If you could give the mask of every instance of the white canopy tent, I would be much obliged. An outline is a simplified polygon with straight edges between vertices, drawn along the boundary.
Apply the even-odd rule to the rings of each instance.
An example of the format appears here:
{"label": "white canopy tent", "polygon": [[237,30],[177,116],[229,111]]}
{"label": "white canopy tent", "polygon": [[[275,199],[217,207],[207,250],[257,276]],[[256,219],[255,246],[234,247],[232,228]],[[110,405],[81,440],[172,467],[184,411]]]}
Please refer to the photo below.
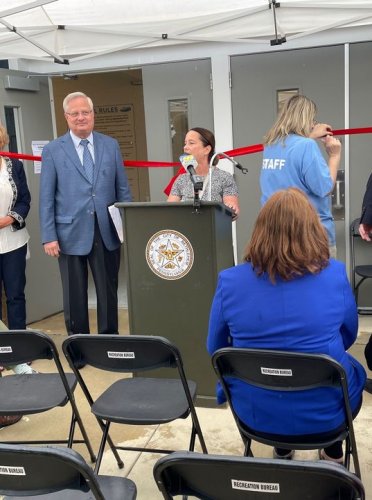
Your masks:
{"label": "white canopy tent", "polygon": [[175,0],[8,0],[0,6],[0,59],[22,59],[28,61],[46,62],[50,72],[64,72],[84,66],[85,60],[90,60],[90,64],[99,57],[120,53],[122,62],[127,56],[133,63],[133,55],[142,53],[145,49],[147,55],[152,52],[176,47],[185,52],[191,51],[195,46],[202,49],[207,46],[215,49],[228,46],[230,52],[262,52],[276,47],[289,48],[300,40],[313,39],[315,35],[336,35],[347,42],[350,34],[363,33],[358,39],[367,39],[371,32],[372,16],[372,0],[280,0],[188,0],[187,2]]}

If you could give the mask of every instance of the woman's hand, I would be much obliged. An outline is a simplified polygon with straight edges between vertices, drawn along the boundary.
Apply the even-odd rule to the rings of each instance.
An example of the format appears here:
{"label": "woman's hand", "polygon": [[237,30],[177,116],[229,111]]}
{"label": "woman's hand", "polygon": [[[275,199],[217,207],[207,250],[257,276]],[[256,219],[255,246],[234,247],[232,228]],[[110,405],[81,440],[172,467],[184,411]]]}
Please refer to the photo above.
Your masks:
{"label": "woman's hand", "polygon": [[8,226],[9,226],[14,223],[14,221],[13,217],[9,216],[3,216],[5,217],[0,217],[0,229],[4,228]]}
{"label": "woman's hand", "polygon": [[363,240],[370,242],[371,240],[372,229],[372,225],[362,224],[360,224],[359,227],[359,232]]}
{"label": "woman's hand", "polygon": [[333,156],[337,156],[341,155],[341,144],[340,140],[335,137],[331,136],[326,136],[323,140],[327,154],[329,157]]}
{"label": "woman's hand", "polygon": [[181,200],[181,198],[179,196],[175,195],[169,195],[167,199],[167,202],[180,202]]}
{"label": "woman's hand", "polygon": [[224,196],[223,199],[223,203],[233,211],[232,218],[233,222],[234,221],[239,217],[240,210],[238,198],[237,196]]}
{"label": "woman's hand", "polygon": [[329,124],[321,123],[316,123],[313,128],[311,132],[309,137],[314,139],[318,139],[326,136],[333,135],[332,128]]}

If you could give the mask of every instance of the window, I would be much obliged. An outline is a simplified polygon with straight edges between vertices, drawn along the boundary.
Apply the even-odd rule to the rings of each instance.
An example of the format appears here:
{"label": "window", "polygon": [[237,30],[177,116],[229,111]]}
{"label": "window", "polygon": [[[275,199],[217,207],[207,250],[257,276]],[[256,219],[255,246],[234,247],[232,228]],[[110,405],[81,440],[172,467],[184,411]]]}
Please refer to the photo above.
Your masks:
{"label": "window", "polygon": [[4,106],[5,116],[5,124],[9,137],[9,152],[19,153],[19,119],[18,108],[16,107]]}
{"label": "window", "polygon": [[287,100],[293,96],[299,95],[299,89],[297,88],[295,89],[285,89],[277,90],[277,111],[278,113],[282,110],[283,105]]}

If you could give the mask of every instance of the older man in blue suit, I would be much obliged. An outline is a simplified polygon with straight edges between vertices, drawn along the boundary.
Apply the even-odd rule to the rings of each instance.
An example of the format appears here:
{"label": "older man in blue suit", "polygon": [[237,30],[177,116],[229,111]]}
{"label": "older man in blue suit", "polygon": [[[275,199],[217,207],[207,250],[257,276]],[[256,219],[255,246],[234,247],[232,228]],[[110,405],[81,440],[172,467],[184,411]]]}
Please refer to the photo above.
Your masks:
{"label": "older man in blue suit", "polygon": [[88,298],[88,263],[92,272],[97,296],[97,311],[98,333],[107,334],[118,334],[118,303],[117,298],[118,276],[120,261],[120,242],[109,215],[108,207],[116,202],[131,201],[131,196],[118,142],[110,137],[93,131],[94,125],[94,110],[92,100],[80,91],[66,96],[63,102],[65,118],[69,127],[69,132],[46,145],[43,150],[42,159],[40,194],[40,218],[42,242],[47,255],[58,258],[62,282],[65,321],[68,334],[89,333]]}

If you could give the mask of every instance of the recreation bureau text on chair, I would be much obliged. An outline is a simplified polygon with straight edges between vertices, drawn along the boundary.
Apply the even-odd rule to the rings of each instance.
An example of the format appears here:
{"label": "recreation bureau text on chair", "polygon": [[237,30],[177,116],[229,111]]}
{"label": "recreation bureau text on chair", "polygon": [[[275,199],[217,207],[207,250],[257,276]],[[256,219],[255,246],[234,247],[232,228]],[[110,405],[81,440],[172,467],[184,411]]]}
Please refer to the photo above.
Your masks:
{"label": "recreation bureau text on chair", "polygon": [[154,478],[165,500],[171,500],[179,495],[190,495],[200,499],[217,500],[248,500],[252,499],[269,500],[327,500],[333,499],[342,500],[365,500],[364,486],[356,476],[337,464],[321,462],[301,461],[287,461],[279,459],[272,459],[215,455],[205,455],[189,452],[177,452],[160,458],[154,467]]}

